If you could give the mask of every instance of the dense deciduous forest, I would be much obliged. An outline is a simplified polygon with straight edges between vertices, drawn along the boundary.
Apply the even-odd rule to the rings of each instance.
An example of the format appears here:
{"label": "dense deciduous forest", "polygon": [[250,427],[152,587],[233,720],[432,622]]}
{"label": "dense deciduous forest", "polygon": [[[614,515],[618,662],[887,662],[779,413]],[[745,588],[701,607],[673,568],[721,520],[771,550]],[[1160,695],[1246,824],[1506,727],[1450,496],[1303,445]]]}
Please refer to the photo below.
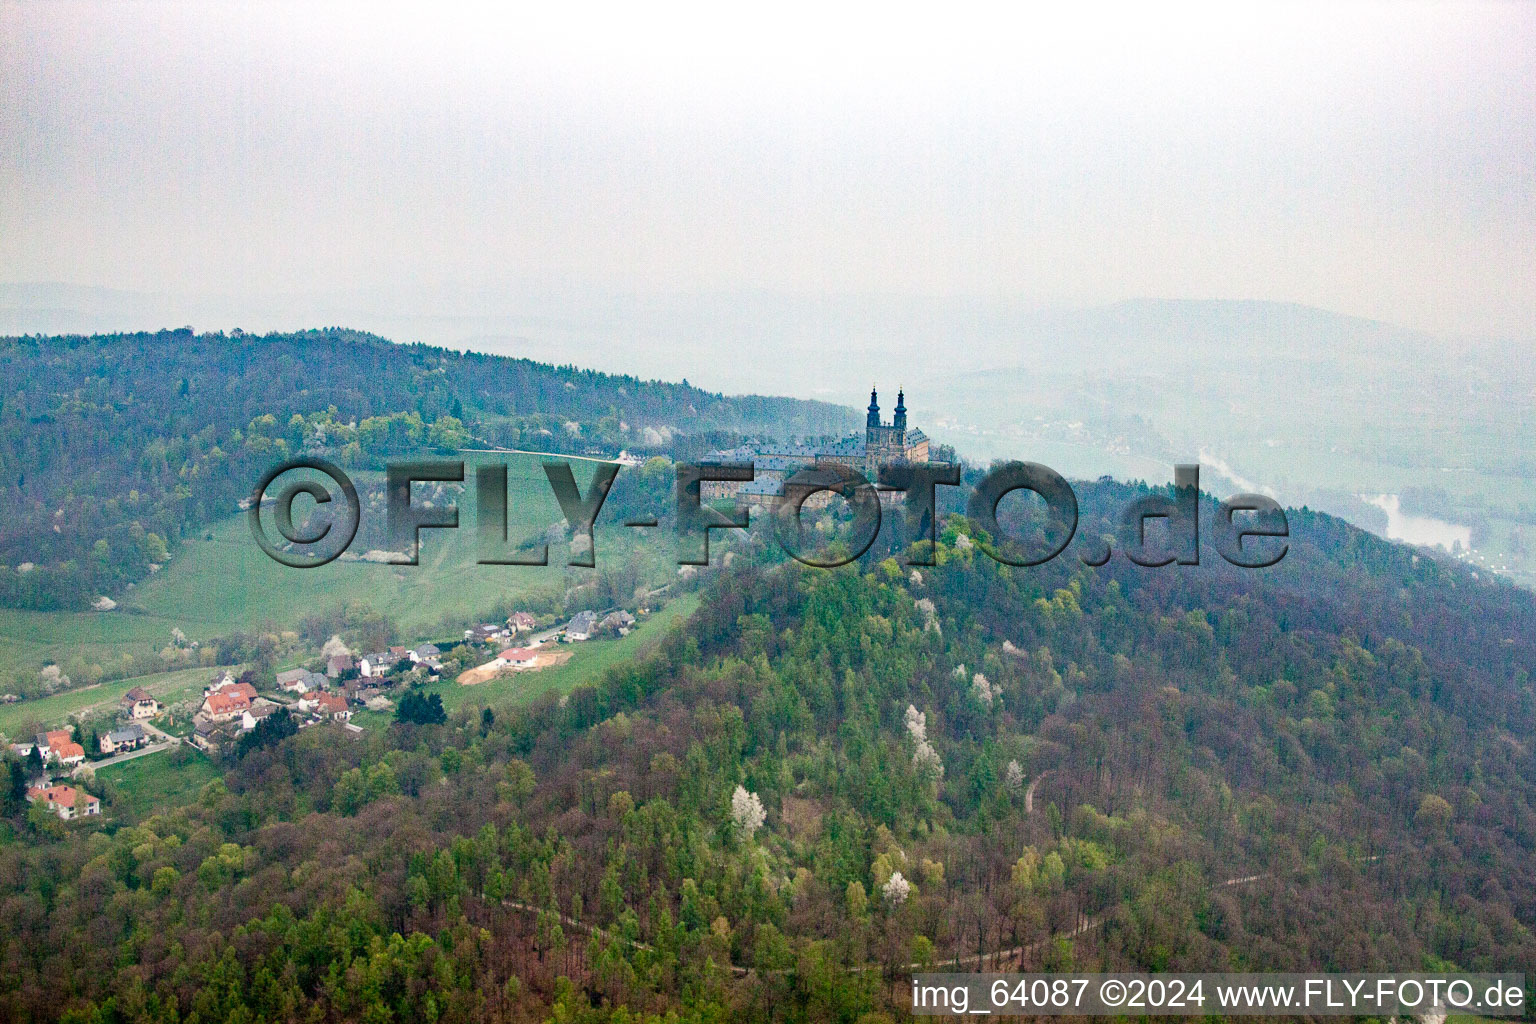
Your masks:
{"label": "dense deciduous forest", "polygon": [[399,345],[359,332],[335,329],[268,335],[197,334],[185,329],[152,334],[0,338],[0,545],[0,606],[44,609],[79,608],[162,565],[186,530],[232,513],[264,471],[298,451],[320,453],[351,466],[377,466],[386,455],[484,444],[553,451],[665,450],[697,434],[822,434],[841,431],[855,423],[851,410],[822,403],[758,396],[724,396],[688,386],[419,345]]}
{"label": "dense deciduous forest", "polygon": [[[913,570],[880,553],[838,570],[807,569],[746,542],[709,585],[699,612],[653,651],[565,697],[353,737],[323,726],[252,749],[184,808],[80,831],[39,816],[13,819],[0,855],[0,1017],[84,1021],[882,1021],[902,1018],[900,975],[912,965],[1099,970],[1536,970],[1536,599],[1387,543],[1321,515],[1292,513],[1292,552],[1278,568],[1085,566],[1071,557],[1023,570],[989,560],[970,521],[949,516],[932,567]],[[1103,482],[1084,490],[1085,532],[1112,532],[1112,512],[1145,491]]]}

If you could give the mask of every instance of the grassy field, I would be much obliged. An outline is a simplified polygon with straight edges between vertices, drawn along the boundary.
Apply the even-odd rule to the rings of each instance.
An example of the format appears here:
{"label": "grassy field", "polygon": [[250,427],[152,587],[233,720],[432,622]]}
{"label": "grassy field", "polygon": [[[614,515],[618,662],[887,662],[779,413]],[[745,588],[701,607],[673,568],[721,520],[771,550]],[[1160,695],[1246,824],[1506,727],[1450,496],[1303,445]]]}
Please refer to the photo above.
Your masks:
{"label": "grassy field", "polygon": [[170,750],[149,755],[103,768],[98,773],[98,779],[111,785],[116,800],[109,813],[126,811],[136,817],[144,817],[166,808],[185,803],[204,785],[222,776],[222,772],[203,755],[189,751]]}
{"label": "grassy field", "polygon": [[135,686],[141,686],[166,704],[198,693],[221,670],[209,668],[196,668],[105,683],[16,704],[0,705],[0,734],[12,737],[26,735],[33,724],[56,726],[64,722],[69,716],[96,708],[115,707],[122,695]]}
{"label": "grassy field", "polygon": [[[429,634],[443,619],[477,616],[503,599],[541,592],[559,594],[571,581],[589,578],[594,571],[564,568],[564,552],[552,549],[549,567],[477,565],[472,494],[460,496],[461,525],[458,530],[422,530],[419,566],[401,566],[339,560],[317,569],[289,569],[267,558],[253,541],[244,516],[232,516],[184,543],[166,569],[119,597],[120,609],[105,613],[43,613],[0,609],[0,670],[35,668],[50,660],[65,664],[77,657],[105,667],[126,652],[149,652],[164,646],[177,626],[195,640],[241,631],[293,629],[304,615],[358,599],[391,616],[410,634]],[[512,494],[509,529],[516,536],[530,536],[561,516],[537,457],[505,455]],[[600,525],[596,536],[599,566],[619,560],[643,563],[648,578],[659,578],[669,570],[659,545],[618,525]],[[590,464],[574,462],[577,481],[584,490],[589,484]],[[383,517],[383,509],[368,505],[364,518]],[[473,480],[473,461],[467,459],[466,478]]]}
{"label": "grassy field", "polygon": [[564,693],[597,679],[609,668],[638,655],[652,645],[673,626],[686,620],[698,606],[698,596],[691,594],[673,600],[642,623],[626,637],[596,639],[573,645],[573,656],[565,664],[535,672],[510,673],[482,684],[467,686],[451,681],[441,681],[428,689],[441,694],[445,707],[451,711],[463,707],[500,707],[522,702],[548,692]]}

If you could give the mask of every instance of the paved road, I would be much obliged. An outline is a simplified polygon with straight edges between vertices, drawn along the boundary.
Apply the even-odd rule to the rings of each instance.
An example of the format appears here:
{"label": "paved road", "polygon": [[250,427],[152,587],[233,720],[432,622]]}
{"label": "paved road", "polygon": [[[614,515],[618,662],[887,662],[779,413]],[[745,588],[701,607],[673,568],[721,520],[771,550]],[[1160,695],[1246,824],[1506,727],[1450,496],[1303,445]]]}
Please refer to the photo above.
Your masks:
{"label": "paved road", "polygon": [[111,757],[100,761],[83,763],[75,768],[72,773],[72,777],[79,777],[81,773],[87,770],[94,770],[146,756],[170,748],[180,742],[173,740],[149,745],[140,749]]}

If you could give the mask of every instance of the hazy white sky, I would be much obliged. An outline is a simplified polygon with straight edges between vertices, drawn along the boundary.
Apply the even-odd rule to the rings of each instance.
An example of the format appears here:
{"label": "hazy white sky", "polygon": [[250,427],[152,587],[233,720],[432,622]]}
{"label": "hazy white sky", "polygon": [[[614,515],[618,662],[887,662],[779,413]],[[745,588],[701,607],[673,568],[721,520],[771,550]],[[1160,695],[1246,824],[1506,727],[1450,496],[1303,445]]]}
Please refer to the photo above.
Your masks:
{"label": "hazy white sky", "polygon": [[707,3],[685,8],[485,4],[442,12],[440,4],[48,3],[0,4],[0,281],[56,281],[178,294],[373,291],[400,295],[594,288],[637,295],[762,290],[814,294],[963,295],[1042,305],[1099,303],[1140,296],[1283,299],[1440,331],[1530,334],[1536,307],[1536,4],[1135,5],[1004,15],[981,8]]}

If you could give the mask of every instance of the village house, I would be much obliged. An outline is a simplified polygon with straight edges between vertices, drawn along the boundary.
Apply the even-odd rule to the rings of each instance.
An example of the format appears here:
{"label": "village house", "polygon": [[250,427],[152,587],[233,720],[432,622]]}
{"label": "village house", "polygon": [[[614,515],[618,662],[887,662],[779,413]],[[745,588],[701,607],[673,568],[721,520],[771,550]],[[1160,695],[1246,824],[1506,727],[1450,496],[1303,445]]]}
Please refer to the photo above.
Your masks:
{"label": "village house", "polygon": [[242,712],[240,718],[241,731],[249,731],[254,730],[258,723],[278,711],[279,705],[264,702],[253,705]]}
{"label": "village house", "polygon": [[151,718],[159,714],[161,710],[161,703],[141,687],[134,687],[125,693],[120,701],[122,709],[130,719],[137,720]]}
{"label": "village house", "polygon": [[230,726],[226,723],[215,722],[210,719],[200,717],[195,722],[191,740],[192,744],[200,749],[210,753],[216,752],[222,743],[230,737]]}
{"label": "village house", "polygon": [[229,693],[237,692],[244,694],[249,700],[255,700],[257,696],[257,690],[251,682],[237,682],[229,673],[224,673],[211,687],[205,690],[205,694],[220,692]]}
{"label": "village house", "polygon": [[350,709],[346,698],[340,694],[322,693],[313,698],[313,712],[319,717],[344,722],[350,719],[352,713]]}
{"label": "village house", "polygon": [[227,722],[239,717],[251,706],[257,695],[254,687],[246,683],[230,683],[221,686],[208,693],[200,709],[201,714],[216,722]]}
{"label": "village house", "polygon": [[71,741],[67,741],[53,748],[52,756],[58,763],[67,767],[77,766],[85,761],[85,751],[83,745]]}
{"label": "village house", "polygon": [[533,630],[536,626],[535,618],[531,613],[520,611],[512,614],[507,620],[507,626],[514,634]]}
{"label": "village house", "polygon": [[142,725],[135,722],[122,728],[111,731],[100,736],[99,742],[101,753],[111,755],[137,749],[148,742],[148,735]]}
{"label": "village house", "polygon": [[301,694],[311,690],[323,688],[326,682],[326,676],[303,668],[297,668],[277,673],[276,682],[279,689],[285,692],[297,693]]}
{"label": "village house", "polygon": [[378,652],[363,656],[357,661],[357,666],[361,675],[366,678],[381,678],[394,668],[397,659],[392,658],[387,652]]}
{"label": "village house", "polygon": [[100,814],[100,800],[69,785],[60,784],[44,787],[34,787],[27,792],[28,802],[40,803],[64,820],[71,820],[79,816],[91,816]]}
{"label": "village house", "polygon": [[498,664],[516,669],[522,669],[534,667],[536,663],[536,648],[530,647],[521,647],[503,650],[499,653],[496,660]]}
{"label": "village house", "polygon": [[335,679],[354,670],[355,666],[352,655],[333,655],[327,661],[326,675],[331,679]]}
{"label": "village house", "polygon": [[598,626],[599,631],[616,633],[621,636],[626,635],[635,624],[636,618],[625,610],[617,610],[604,617]]}
{"label": "village house", "polygon": [[68,730],[51,730],[47,732],[36,734],[35,745],[40,757],[45,761],[52,757],[60,746],[70,742],[72,737]]}
{"label": "village house", "polygon": [[440,674],[442,670],[441,656],[442,652],[438,646],[429,642],[420,645],[408,651],[407,655],[414,664],[425,669],[434,675]]}
{"label": "village house", "polygon": [[69,766],[78,765],[85,760],[84,748],[79,744],[72,741],[71,733],[66,730],[51,730],[36,736],[35,745],[40,757],[46,762],[50,761]]}
{"label": "village house", "polygon": [[595,612],[589,611],[582,611],[573,616],[565,628],[564,639],[568,642],[578,642],[590,639],[596,629],[597,617]]}

